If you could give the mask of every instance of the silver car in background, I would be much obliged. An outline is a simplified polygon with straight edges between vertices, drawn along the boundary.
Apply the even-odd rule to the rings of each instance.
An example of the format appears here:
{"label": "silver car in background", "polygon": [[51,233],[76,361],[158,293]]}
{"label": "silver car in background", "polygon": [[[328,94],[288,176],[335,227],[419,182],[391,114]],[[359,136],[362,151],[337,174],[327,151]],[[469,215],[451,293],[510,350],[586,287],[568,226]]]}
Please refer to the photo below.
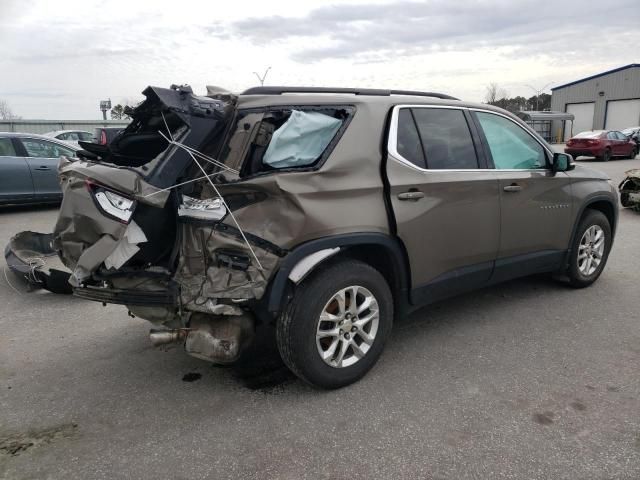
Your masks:
{"label": "silver car in background", "polygon": [[90,132],[81,130],[58,130],[50,132],[44,134],[44,136],[54,138],[73,145],[79,147],[78,141],[94,142],[94,134]]}
{"label": "silver car in background", "polygon": [[34,134],[7,132],[0,132],[0,205],[30,203],[44,203],[61,201],[62,193],[59,185],[57,175],[57,165],[60,156],[75,157],[79,147],[48,137]]}

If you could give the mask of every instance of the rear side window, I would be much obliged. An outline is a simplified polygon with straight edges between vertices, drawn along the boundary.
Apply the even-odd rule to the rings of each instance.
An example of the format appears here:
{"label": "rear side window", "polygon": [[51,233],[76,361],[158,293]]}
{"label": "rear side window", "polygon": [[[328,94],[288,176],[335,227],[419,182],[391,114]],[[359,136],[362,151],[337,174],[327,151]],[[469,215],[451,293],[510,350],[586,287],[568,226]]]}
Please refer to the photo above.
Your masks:
{"label": "rear side window", "polygon": [[243,177],[259,173],[285,169],[307,168],[316,166],[325,158],[332,148],[353,112],[353,107],[281,107],[283,108],[260,112],[250,111],[239,116],[234,131],[223,150],[221,159],[228,167],[239,168]]}
{"label": "rear side window", "polygon": [[10,138],[0,138],[0,157],[2,157],[17,156],[12,142]]}
{"label": "rear side window", "polygon": [[476,112],[477,117],[488,144],[495,168],[500,169],[531,169],[546,168],[546,157],[543,147],[524,129],[506,118],[493,114],[481,112]]}
{"label": "rear side window", "polygon": [[454,109],[422,108],[414,108],[413,112],[423,147],[428,169],[478,169],[478,162],[469,127],[462,110]]}
{"label": "rear side window", "polygon": [[398,113],[396,148],[397,152],[406,160],[420,168],[433,170],[444,169],[459,170],[478,169],[478,162],[470,130],[463,111],[456,109],[432,108],[418,108],[401,108]]}

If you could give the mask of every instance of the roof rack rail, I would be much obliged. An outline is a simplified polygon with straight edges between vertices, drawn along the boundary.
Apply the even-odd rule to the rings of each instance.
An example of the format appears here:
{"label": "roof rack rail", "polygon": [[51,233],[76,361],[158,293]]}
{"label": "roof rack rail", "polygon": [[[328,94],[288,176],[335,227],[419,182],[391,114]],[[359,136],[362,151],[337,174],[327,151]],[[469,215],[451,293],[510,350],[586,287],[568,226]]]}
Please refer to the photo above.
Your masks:
{"label": "roof rack rail", "polygon": [[426,92],[406,90],[391,90],[379,89],[357,88],[351,88],[307,87],[282,86],[261,86],[249,88],[240,94],[242,95],[279,95],[285,93],[328,93],[378,96],[402,95],[431,97],[450,100],[460,100],[457,98],[444,94],[433,92]]}

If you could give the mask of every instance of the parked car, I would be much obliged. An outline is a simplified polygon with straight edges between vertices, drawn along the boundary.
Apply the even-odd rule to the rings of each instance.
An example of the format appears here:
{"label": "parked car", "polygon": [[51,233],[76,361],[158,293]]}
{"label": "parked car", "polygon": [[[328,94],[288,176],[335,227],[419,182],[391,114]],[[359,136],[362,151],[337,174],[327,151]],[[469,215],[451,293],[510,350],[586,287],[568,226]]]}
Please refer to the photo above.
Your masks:
{"label": "parked car", "polygon": [[78,141],[85,141],[90,142],[94,140],[94,135],[90,132],[79,130],[59,130],[46,133],[43,135],[50,137],[69,143],[77,147],[79,147]]}
{"label": "parked car", "polygon": [[640,126],[636,126],[638,127],[633,127],[622,130],[622,133],[628,138],[636,143],[636,152],[640,152]]}
{"label": "parked car", "polygon": [[621,132],[612,130],[596,130],[582,132],[574,136],[566,142],[565,153],[571,154],[575,158],[579,156],[590,156],[603,161],[608,161],[614,157],[634,159],[638,152],[636,143]]}
{"label": "parked car", "polygon": [[[378,361],[396,318],[427,304],[466,291],[527,275],[548,272],[564,275],[573,288],[589,287],[601,275],[613,243],[617,220],[617,192],[604,173],[575,165],[569,155],[555,152],[537,133],[508,111],[483,104],[467,103],[444,94],[398,91],[296,87],[255,87],[238,96],[213,90],[206,96],[195,96],[189,87],[148,88],[143,93],[147,99],[133,111],[134,121],[106,148],[90,144],[82,162],[62,162],[59,172],[65,194],[51,244],[69,270],[75,295],[89,300],[126,305],[131,314],[149,320],[154,326],[150,333],[153,344],[181,343],[190,355],[216,363],[230,363],[249,353],[254,342],[274,338],[285,363],[297,376],[318,387],[337,388],[359,380]],[[20,235],[21,245],[36,244],[37,237]],[[28,255],[13,244],[8,250],[20,259]]]}
{"label": "parked car", "polygon": [[92,141],[101,145],[107,145],[124,129],[120,127],[100,127],[95,129]]}
{"label": "parked car", "polygon": [[4,132],[0,132],[0,204],[35,203],[60,201],[62,197],[62,192],[58,182],[57,165],[61,156],[74,157],[79,148],[55,139],[41,135]]}

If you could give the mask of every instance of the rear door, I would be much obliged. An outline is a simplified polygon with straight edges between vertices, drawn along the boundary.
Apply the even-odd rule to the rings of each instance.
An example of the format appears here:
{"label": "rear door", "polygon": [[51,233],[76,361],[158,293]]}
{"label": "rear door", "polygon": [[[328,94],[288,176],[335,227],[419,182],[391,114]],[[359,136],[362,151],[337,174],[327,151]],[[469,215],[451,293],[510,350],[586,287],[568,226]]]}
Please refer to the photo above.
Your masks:
{"label": "rear door", "polygon": [[57,176],[57,166],[60,155],[75,157],[75,152],[70,148],[64,147],[57,143],[35,138],[21,137],[19,139],[27,155],[26,159],[30,169],[36,196],[50,197],[54,197],[62,194]]}
{"label": "rear door", "polygon": [[633,145],[629,138],[627,138],[621,131],[616,131],[615,133],[617,137],[618,141],[620,145],[620,155],[626,157],[630,155],[635,145]]}
{"label": "rear door", "polygon": [[606,134],[606,136],[611,149],[612,155],[622,155],[624,147],[621,143],[623,143],[619,140],[615,131],[611,131]]}
{"label": "rear door", "polygon": [[393,111],[389,139],[386,171],[390,187],[390,199],[397,228],[397,233],[404,244],[410,261],[412,290],[411,298],[414,304],[424,303],[482,285],[489,279],[498,250],[500,221],[498,181],[494,171],[486,168],[486,160],[481,150],[468,112],[464,108],[421,106],[396,106]]}
{"label": "rear door", "polygon": [[26,159],[20,155],[15,143],[10,137],[0,137],[0,201],[2,202],[30,200],[34,194],[34,188],[29,167]]}
{"label": "rear door", "polygon": [[552,173],[549,167],[552,155],[546,146],[516,121],[505,115],[488,111],[474,111],[473,115],[477,122],[490,164],[494,166],[496,175],[499,180],[501,209],[500,244],[494,277],[496,281],[551,269],[557,262],[559,268],[568,247],[573,224],[571,189],[570,178],[565,172]]}

